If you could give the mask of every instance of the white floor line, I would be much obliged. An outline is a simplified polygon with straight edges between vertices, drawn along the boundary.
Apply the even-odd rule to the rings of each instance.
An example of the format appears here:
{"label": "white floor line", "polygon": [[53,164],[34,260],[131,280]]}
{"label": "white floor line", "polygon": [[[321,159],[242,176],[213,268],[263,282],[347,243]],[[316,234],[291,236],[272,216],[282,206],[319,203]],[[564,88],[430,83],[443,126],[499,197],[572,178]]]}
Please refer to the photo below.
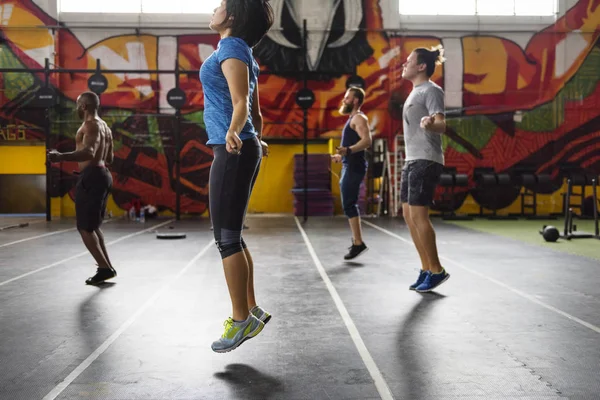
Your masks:
{"label": "white floor line", "polygon": [[336,290],[328,276],[317,255],[306,233],[302,227],[297,217],[295,217],[296,224],[303,238],[314,263],[322,278],[345,324],[356,347],[374,382],[377,390],[383,400],[392,400],[394,399],[390,389],[363,341],[355,325]]}
{"label": "white floor line", "polygon": [[[45,270],[57,266],[90,253],[85,251],[75,255],[62,260],[58,261],[35,270],[10,279],[2,282],[0,282],[0,287],[6,285],[10,283]],[[137,232],[124,236],[110,242],[105,243],[107,247],[111,245],[141,234],[151,231],[173,222],[173,219],[167,221]]]}
{"label": "white floor line", "polygon": [[35,236],[22,239],[7,243],[0,245],[0,248],[29,241],[59,234],[67,232],[76,230],[76,228],[68,228],[70,229],[58,230],[60,231],[51,232]]}
{"label": "white floor line", "polygon": [[[43,234],[27,238],[22,239],[15,241],[3,244],[0,245],[0,248],[5,247],[16,244],[22,243],[28,241],[42,238],[67,232],[72,231],[74,231],[78,228],[74,227],[76,228],[71,228]],[[110,219],[102,222],[105,223],[103,224],[109,223],[115,220],[116,219]],[[45,222],[47,221],[36,221],[32,223],[38,223]]]}
{"label": "white floor line", "polygon": [[[565,317],[597,333],[600,333],[600,327],[596,326],[559,309],[548,304],[534,297],[493,278],[467,267],[445,256],[439,256],[440,259],[464,270],[483,279],[487,280],[516,294],[538,305]],[[414,246],[413,242],[370,222],[363,220],[363,223],[401,241]]]}
{"label": "white floor line", "polygon": [[149,299],[126,321],[90,355],[79,365],[61,382],[46,395],[42,400],[53,400],[57,397],[73,382],[97,359],[141,316],[165,291],[190,268],[195,264],[197,260],[203,256],[210,248],[214,247],[214,241],[212,238],[207,245],[190,261],[184,267],[177,275],[164,285]]}

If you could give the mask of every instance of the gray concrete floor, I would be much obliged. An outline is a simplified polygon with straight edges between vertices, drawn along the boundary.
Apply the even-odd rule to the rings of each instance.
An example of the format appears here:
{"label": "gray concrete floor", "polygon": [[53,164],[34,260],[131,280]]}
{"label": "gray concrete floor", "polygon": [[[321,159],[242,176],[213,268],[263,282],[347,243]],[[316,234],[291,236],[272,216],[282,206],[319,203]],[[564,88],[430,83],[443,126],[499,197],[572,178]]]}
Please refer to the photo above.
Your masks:
{"label": "gray concrete floor", "polygon": [[[407,290],[416,278],[420,264],[402,220],[368,219],[363,228],[369,251],[354,262],[342,261],[351,238],[344,218],[312,218],[300,229],[294,217],[273,218],[250,216],[244,236],[254,257],[257,299],[274,316],[260,335],[229,354],[213,354],[209,345],[222,334],[222,323],[230,314],[230,303],[219,258],[208,220],[171,222],[162,220],[139,224],[116,220],[104,225],[108,251],[119,275],[112,283],[98,288],[83,283],[96,270],[71,221],[41,223],[0,232],[0,399],[311,399],[484,400],[507,399],[600,399],[600,267],[595,261],[435,222],[443,264],[453,277],[434,293],[423,295]],[[188,234],[185,240],[156,240],[154,230],[168,231],[169,224]]]}

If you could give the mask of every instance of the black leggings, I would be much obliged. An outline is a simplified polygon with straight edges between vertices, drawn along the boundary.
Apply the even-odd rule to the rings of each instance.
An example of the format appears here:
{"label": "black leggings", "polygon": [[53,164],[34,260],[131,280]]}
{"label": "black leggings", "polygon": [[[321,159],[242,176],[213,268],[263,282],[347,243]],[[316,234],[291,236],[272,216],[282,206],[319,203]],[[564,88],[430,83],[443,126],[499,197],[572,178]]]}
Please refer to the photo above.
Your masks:
{"label": "black leggings", "polygon": [[222,259],[242,251],[246,246],[242,238],[242,230],[251,192],[257,177],[262,156],[262,150],[259,139],[255,138],[244,140],[240,155],[235,155],[227,152],[225,145],[213,145],[214,160],[211,167],[209,181],[209,207],[215,240]]}
{"label": "black leggings", "polygon": [[360,192],[360,188],[365,176],[366,172],[365,170],[352,165],[344,164],[342,168],[340,180],[340,186],[342,205],[345,214],[348,219],[360,216],[360,211],[358,203]]}

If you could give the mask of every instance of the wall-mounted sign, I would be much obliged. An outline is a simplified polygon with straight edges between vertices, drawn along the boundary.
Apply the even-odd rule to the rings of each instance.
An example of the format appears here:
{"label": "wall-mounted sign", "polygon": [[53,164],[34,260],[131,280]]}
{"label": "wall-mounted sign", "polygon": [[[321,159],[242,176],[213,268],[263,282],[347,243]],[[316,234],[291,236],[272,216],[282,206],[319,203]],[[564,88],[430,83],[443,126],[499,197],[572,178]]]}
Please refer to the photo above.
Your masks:
{"label": "wall-mounted sign", "polygon": [[20,125],[8,124],[10,125],[0,126],[0,141],[22,141],[26,140],[26,133],[25,126]]}

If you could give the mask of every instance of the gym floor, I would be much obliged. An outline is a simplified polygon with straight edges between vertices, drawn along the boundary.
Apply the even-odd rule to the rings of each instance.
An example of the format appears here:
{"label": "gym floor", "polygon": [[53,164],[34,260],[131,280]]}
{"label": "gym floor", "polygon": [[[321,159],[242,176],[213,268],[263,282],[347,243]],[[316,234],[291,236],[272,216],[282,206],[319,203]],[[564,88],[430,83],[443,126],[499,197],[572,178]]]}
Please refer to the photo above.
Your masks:
{"label": "gym floor", "polygon": [[[248,216],[245,239],[254,256],[257,299],[274,316],[260,335],[229,354],[213,354],[209,345],[222,334],[224,320],[231,314],[224,276],[208,220],[154,220],[141,224],[116,219],[103,226],[110,256],[120,276],[102,287],[86,286],[83,281],[95,272],[93,260],[87,253],[71,220],[31,223],[28,227],[0,230],[0,399],[20,400],[49,399],[357,399],[437,400],[556,399],[600,399],[600,263],[590,255],[575,255],[565,243],[546,244],[537,232],[545,222],[537,222],[530,242],[511,234],[522,221],[446,223],[435,219],[441,258],[452,278],[432,294],[418,294],[407,289],[416,278],[419,262],[402,219],[364,219],[364,238],[371,250],[352,263],[341,259],[350,244],[348,224],[343,218],[312,218],[305,224],[291,216]],[[184,240],[157,240],[155,231],[187,233]],[[582,238],[575,246],[587,246],[599,250],[600,240]],[[503,224],[504,233],[489,228]]]}

